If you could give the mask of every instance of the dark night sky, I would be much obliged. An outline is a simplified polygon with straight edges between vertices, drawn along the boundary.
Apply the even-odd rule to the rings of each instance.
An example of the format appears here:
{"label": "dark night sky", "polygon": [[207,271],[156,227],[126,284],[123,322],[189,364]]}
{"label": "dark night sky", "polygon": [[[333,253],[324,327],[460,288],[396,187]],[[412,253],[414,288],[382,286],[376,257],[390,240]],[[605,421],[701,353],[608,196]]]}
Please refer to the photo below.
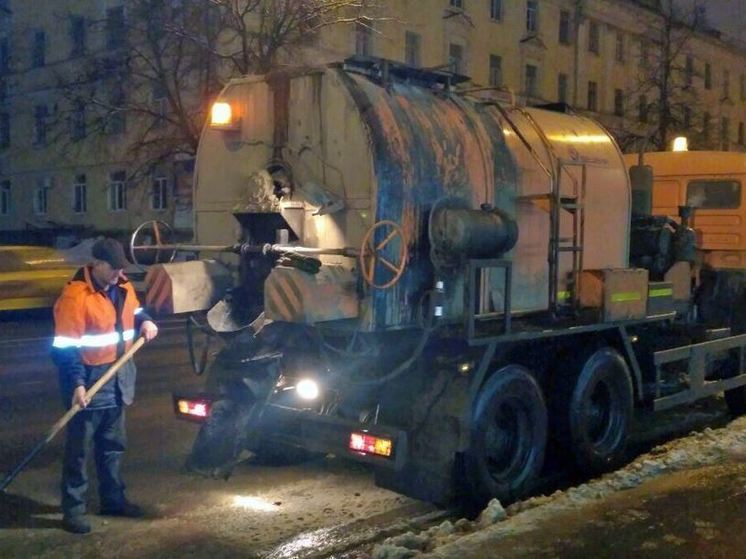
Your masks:
{"label": "dark night sky", "polygon": [[699,4],[705,4],[710,25],[746,43],[746,0],[708,0],[703,2],[702,0],[680,0],[684,6],[690,5],[695,1]]}

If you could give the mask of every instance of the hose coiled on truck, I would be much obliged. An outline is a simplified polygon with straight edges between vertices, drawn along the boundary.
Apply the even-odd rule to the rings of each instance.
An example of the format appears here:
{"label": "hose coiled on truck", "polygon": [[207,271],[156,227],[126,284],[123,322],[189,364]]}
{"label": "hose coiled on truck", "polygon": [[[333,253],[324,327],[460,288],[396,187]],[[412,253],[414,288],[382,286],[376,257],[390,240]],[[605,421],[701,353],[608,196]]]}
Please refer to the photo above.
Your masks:
{"label": "hose coiled on truck", "polygon": [[[427,290],[420,299],[420,308],[427,308],[429,312],[419,314],[418,321],[422,329],[418,342],[410,355],[391,371],[383,376],[372,379],[362,380],[340,379],[341,382],[354,387],[364,387],[379,386],[395,379],[409,369],[412,365],[422,354],[433,332],[437,329],[438,325],[433,319],[433,290]],[[350,357],[360,357],[359,353],[352,353],[332,346],[326,342],[318,329],[314,329],[318,340],[322,356],[329,370],[335,370],[324,348],[330,349],[343,356],[346,354]],[[428,302],[426,307],[424,301]],[[356,336],[358,331],[352,335]]]}

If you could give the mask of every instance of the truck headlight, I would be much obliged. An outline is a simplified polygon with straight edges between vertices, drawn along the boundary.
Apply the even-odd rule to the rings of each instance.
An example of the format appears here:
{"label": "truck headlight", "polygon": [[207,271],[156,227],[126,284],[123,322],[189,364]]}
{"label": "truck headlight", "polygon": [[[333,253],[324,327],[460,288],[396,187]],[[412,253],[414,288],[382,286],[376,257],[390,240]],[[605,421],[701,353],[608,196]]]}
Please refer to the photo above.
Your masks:
{"label": "truck headlight", "polygon": [[313,400],[317,398],[319,394],[319,388],[318,384],[314,380],[308,379],[301,379],[296,385],[296,392],[298,396],[306,400]]}

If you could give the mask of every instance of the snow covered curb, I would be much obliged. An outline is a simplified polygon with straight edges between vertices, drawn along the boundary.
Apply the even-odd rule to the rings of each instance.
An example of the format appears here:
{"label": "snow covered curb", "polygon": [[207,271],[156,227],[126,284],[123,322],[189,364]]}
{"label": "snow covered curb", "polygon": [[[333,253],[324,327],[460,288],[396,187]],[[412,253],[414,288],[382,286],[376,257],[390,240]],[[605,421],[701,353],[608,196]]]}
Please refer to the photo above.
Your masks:
{"label": "snow covered curb", "polygon": [[737,419],[722,429],[707,429],[653,448],[648,454],[642,455],[624,468],[565,491],[557,491],[551,495],[534,497],[514,504],[504,509],[497,500],[492,500],[476,521],[461,519],[453,523],[448,521],[417,534],[411,532],[390,538],[374,548],[372,559],[437,558],[460,558],[463,552],[474,545],[504,534],[516,534],[530,529],[535,521],[570,509],[577,508],[616,492],[636,487],[644,482],[667,473],[718,464],[734,456],[746,456],[746,417]]}

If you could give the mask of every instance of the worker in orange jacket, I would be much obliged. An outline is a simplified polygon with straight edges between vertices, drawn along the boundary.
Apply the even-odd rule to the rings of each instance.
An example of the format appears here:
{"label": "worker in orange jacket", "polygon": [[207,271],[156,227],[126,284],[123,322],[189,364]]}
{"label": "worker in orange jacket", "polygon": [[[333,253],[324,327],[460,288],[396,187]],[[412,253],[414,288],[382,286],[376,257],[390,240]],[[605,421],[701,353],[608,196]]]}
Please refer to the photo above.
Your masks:
{"label": "worker in orange jacket", "polygon": [[96,242],[92,249],[93,261],[78,271],[65,287],[54,307],[55,333],[51,357],[58,368],[61,392],[65,406],[79,405],[83,409],[68,423],[61,485],[63,518],[63,528],[74,533],[88,533],[92,529],[85,515],[88,480],[86,468],[87,449],[92,441],[99,482],[100,512],[105,515],[139,517],[143,515],[142,509],[126,499],[120,472],[121,458],[126,446],[124,406],[132,404],[137,370],[131,360],[88,402],[85,397],[87,391],[132,344],[137,332],[149,342],[158,334],[158,328],[140,305],[133,287],[122,272],[128,263],[121,244],[114,239],[106,238]]}

